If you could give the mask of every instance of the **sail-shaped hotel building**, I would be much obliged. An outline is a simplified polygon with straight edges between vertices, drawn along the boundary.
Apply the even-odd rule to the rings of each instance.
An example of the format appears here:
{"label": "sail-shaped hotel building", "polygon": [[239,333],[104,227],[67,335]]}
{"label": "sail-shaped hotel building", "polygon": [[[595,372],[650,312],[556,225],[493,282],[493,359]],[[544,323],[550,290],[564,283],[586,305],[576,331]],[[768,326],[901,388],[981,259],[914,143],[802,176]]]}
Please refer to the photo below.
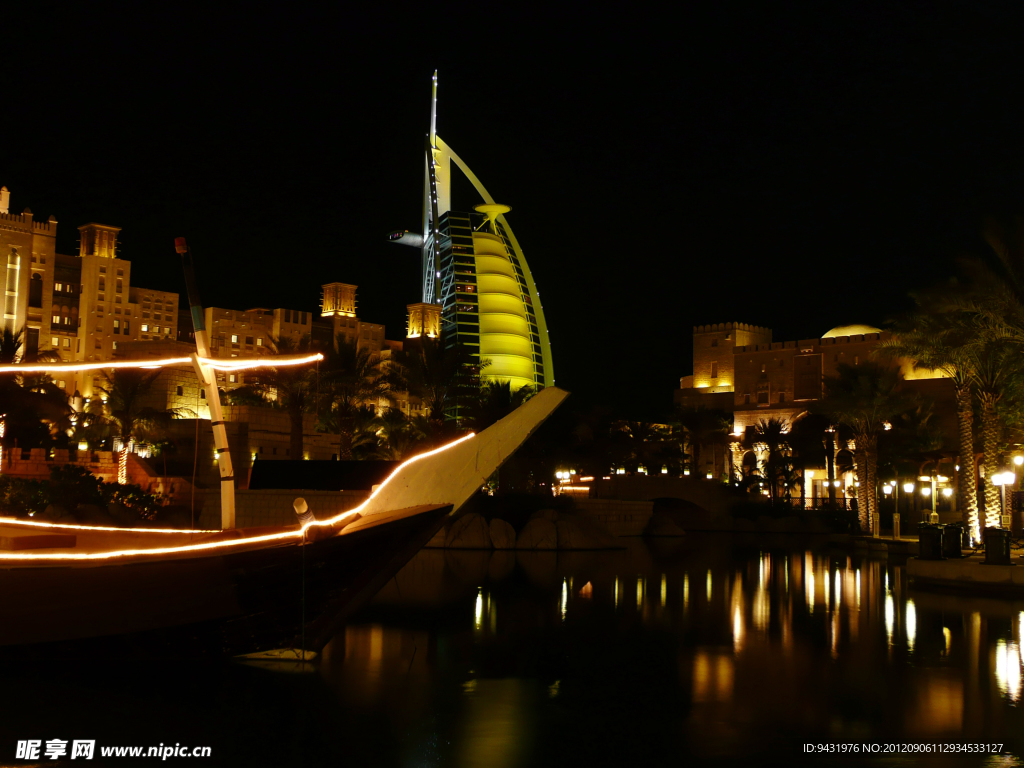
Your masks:
{"label": "sail-shaped hotel building", "polygon": [[[554,384],[553,365],[547,326],[534,279],[521,248],[505,217],[510,207],[497,203],[463,160],[436,133],[437,75],[433,77],[430,127],[425,154],[425,175],[422,235],[400,230],[389,235],[392,241],[422,248],[422,303],[410,307],[410,337],[439,326],[447,345],[461,345],[487,363],[480,375],[484,381],[508,380],[514,390],[526,385],[539,389]],[[451,176],[453,164],[471,183],[484,201],[469,211],[452,211]]]}

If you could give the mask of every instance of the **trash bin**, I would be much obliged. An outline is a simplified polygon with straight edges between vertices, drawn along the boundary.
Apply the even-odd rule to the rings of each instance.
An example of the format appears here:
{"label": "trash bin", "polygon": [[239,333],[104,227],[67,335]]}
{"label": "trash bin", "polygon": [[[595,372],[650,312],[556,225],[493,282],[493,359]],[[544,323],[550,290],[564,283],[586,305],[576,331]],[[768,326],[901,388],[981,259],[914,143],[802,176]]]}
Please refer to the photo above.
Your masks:
{"label": "trash bin", "polygon": [[943,526],[929,523],[921,523],[919,526],[919,551],[918,558],[922,560],[940,560],[945,559],[943,555]]}
{"label": "trash bin", "polygon": [[963,556],[962,551],[964,536],[964,526],[962,522],[958,522],[945,526],[942,545],[942,554],[947,558],[959,558]]}
{"label": "trash bin", "polygon": [[1010,553],[1011,531],[1000,528],[989,527],[983,530],[983,538],[985,546],[985,564],[1002,565],[1011,565]]}

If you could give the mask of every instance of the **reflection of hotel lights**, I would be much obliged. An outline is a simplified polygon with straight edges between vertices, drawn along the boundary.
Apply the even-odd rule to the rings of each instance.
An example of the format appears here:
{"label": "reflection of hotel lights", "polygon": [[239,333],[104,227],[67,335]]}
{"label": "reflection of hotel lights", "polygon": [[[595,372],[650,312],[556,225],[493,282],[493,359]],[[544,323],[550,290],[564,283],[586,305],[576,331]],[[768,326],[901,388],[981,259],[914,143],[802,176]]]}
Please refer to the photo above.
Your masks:
{"label": "reflection of hotel lights", "polygon": [[1022,662],[1018,645],[1013,643],[1007,644],[1005,640],[999,639],[997,643],[995,654],[995,674],[998,687],[1001,693],[1009,696],[1012,701],[1017,701],[1021,693],[1021,666]]}
{"label": "reflection of hotel lights", "polygon": [[841,585],[840,581],[841,577],[838,568],[835,573],[835,600],[834,607],[838,608],[840,606],[841,598]]}
{"label": "reflection of hotel lights", "polygon": [[943,626],[943,633],[945,648],[943,655],[948,656],[950,652],[951,648],[951,632],[948,627]]}
{"label": "reflection of hotel lights", "polygon": [[688,573],[684,573],[683,588],[683,594],[684,610],[688,609],[689,601],[689,582]]}
{"label": "reflection of hotel lights", "polygon": [[666,575],[662,574],[661,582],[660,599],[661,607],[664,607],[666,603],[667,591],[667,584]]}
{"label": "reflection of hotel lights", "polygon": [[640,608],[642,604],[643,590],[643,580],[641,576],[637,581],[636,595],[637,599],[637,607]]}
{"label": "reflection of hotel lights", "polygon": [[856,604],[859,610],[860,604],[861,580],[861,573],[859,568],[857,568],[855,576],[855,588]]}
{"label": "reflection of hotel lights", "polygon": [[475,603],[475,629],[479,630],[482,628],[483,620],[483,608],[482,587],[478,588],[478,592]]}
{"label": "reflection of hotel lights", "polygon": [[567,611],[568,599],[568,584],[566,579],[563,579],[560,607],[561,611],[561,618],[564,623]]}
{"label": "reflection of hotel lights", "polygon": [[707,573],[706,584],[706,588],[708,602],[711,600],[712,592],[712,574],[709,569]]}
{"label": "reflection of hotel lights", "polygon": [[619,579],[616,577],[614,585],[614,605],[617,609],[619,602],[619,591],[620,593]]}
{"label": "reflection of hotel lights", "polygon": [[733,630],[734,652],[738,652],[742,650],[743,640],[743,628],[741,611],[739,605],[735,605],[733,613]]}
{"label": "reflection of hotel lights", "polygon": [[892,643],[892,638],[894,623],[894,618],[895,614],[893,598],[891,594],[886,594],[884,611],[885,615],[885,623],[887,639],[890,646]]}
{"label": "reflection of hotel lights", "polygon": [[908,599],[905,608],[905,626],[907,637],[908,650],[913,651],[916,638],[916,608],[912,599]]}
{"label": "reflection of hotel lights", "polygon": [[815,579],[813,571],[809,567],[806,571],[807,578],[806,581],[806,595],[809,613],[813,613],[815,604]]}
{"label": "reflection of hotel lights", "polygon": [[[330,527],[361,511],[389,484],[392,479],[408,465],[451,448],[475,436],[474,432],[438,448],[417,455],[403,462],[371,492],[370,496],[358,506],[325,520],[314,520],[305,524],[299,529],[270,534],[220,541],[156,548],[87,553],[55,553],[49,554],[0,552],[0,561],[68,560],[75,561],[107,560],[121,557],[175,554],[221,549],[238,546],[291,539],[304,540],[306,529],[314,527]],[[212,530],[127,528],[50,523],[4,518],[0,518],[1,525],[92,531],[112,531],[136,534],[169,534],[220,533]]]}

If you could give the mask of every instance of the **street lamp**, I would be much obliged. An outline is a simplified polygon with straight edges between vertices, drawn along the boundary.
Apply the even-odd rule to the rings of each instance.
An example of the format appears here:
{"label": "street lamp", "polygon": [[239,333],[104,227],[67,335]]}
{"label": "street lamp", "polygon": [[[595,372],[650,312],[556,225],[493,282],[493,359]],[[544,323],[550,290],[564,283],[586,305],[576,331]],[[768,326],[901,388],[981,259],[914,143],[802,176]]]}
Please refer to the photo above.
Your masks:
{"label": "street lamp", "polygon": [[1013,484],[1016,480],[1015,473],[1007,471],[1006,472],[994,474],[991,478],[992,483],[1000,487],[1001,497],[1001,515],[1000,524],[1002,528],[1009,529],[1011,526],[1010,516],[1006,514],[1005,495],[1007,485]]}

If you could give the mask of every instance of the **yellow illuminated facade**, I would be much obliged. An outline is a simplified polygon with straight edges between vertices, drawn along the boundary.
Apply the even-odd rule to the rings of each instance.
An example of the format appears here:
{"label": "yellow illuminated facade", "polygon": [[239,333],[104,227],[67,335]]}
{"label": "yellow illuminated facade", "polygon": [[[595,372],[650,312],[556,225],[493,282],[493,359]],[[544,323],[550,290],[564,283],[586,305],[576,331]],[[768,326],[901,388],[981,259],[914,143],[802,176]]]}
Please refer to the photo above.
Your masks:
{"label": "yellow illuminated facade", "polygon": [[[537,288],[521,248],[506,219],[509,208],[496,202],[466,164],[436,133],[436,99],[437,77],[435,72],[430,131],[425,156],[425,187],[422,236],[401,232],[393,233],[390,240],[422,248],[422,304],[439,306],[441,326],[447,345],[461,345],[488,364],[481,370],[481,380],[509,381],[514,389],[529,385],[538,389],[554,384],[552,356],[547,326]],[[453,163],[468,179],[484,202],[468,212],[452,211],[451,190],[451,167]]]}

